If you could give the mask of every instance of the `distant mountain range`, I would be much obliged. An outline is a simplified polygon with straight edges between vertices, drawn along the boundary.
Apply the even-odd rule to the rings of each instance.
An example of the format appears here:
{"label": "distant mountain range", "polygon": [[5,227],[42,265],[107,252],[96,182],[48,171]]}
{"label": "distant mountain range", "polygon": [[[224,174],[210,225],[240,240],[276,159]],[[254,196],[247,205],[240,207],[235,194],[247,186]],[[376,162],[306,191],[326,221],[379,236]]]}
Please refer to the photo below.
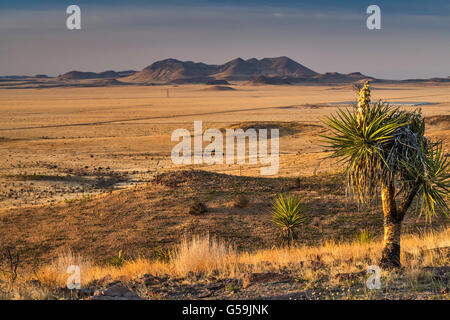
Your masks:
{"label": "distant mountain range", "polygon": [[213,65],[200,62],[182,61],[171,58],[155,62],[139,72],[133,71],[125,71],[119,72],[111,71],[107,71],[100,73],[73,71],[64,74],[57,77],[57,79],[66,81],[90,79],[112,79],[121,78],[120,81],[126,82],[147,84],[152,83],[207,83],[211,84],[223,81],[249,81],[255,84],[289,84],[299,82],[320,82],[325,81],[340,82],[357,81],[362,79],[371,78],[359,73],[344,74],[334,73],[330,73],[320,74],[287,57],[282,57],[257,59],[253,58],[246,60],[239,58],[232,60],[221,65]]}
{"label": "distant mountain range", "polygon": [[221,65],[210,65],[203,63],[197,63],[189,61],[182,61],[174,59],[167,59],[156,62],[137,73],[127,78],[128,81],[146,82],[156,81],[173,82],[205,82],[215,80],[248,81],[258,76],[292,78],[309,78],[317,75],[318,73],[302,65],[287,57],[279,57],[277,58],[266,58],[259,60],[255,58],[245,60],[238,58]]}
{"label": "distant mountain range", "polygon": [[[206,64],[201,62],[183,61],[171,58],[155,62],[140,71],[129,70],[116,72],[111,70],[99,73],[91,72],[71,71],[54,78],[50,78],[44,75],[39,75],[28,78],[56,81],[65,85],[72,85],[77,82],[90,79],[105,79],[93,85],[124,84],[138,84],[185,83],[226,84],[230,81],[245,81],[253,85],[266,84],[279,85],[301,83],[353,83],[368,80],[375,82],[450,82],[450,77],[442,78],[398,80],[388,80],[376,79],[358,72],[346,74],[331,72],[321,74],[285,56],[280,57],[259,59],[253,58],[247,60],[237,58],[221,65]],[[26,76],[12,76],[10,77],[0,77],[0,81],[11,80],[21,80],[27,78]]]}

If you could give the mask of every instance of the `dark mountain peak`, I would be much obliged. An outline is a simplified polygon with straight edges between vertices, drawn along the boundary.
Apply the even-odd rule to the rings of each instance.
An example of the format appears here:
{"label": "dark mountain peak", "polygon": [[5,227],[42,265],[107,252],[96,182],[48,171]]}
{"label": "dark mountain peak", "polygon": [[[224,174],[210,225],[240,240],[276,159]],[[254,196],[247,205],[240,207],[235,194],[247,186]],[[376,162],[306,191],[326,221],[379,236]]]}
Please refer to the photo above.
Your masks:
{"label": "dark mountain peak", "polygon": [[259,60],[255,58],[251,58],[245,61],[251,63],[255,64],[259,62]]}
{"label": "dark mountain peak", "polygon": [[290,60],[291,61],[295,61],[285,56],[278,56],[280,57],[276,57],[264,58],[260,60],[262,61],[266,61],[264,60],[273,61],[286,61]]}
{"label": "dark mountain peak", "polygon": [[351,72],[353,73],[348,73],[349,76],[365,76],[360,72]]}
{"label": "dark mountain peak", "polygon": [[217,66],[213,65],[209,65],[199,62],[199,63],[191,61],[182,61],[172,58],[165,59],[155,62],[129,78],[131,80],[146,82],[151,81],[168,81],[194,79],[204,79],[209,77],[209,75],[217,71]]}
{"label": "dark mountain peak", "polygon": [[172,67],[177,66],[182,66],[183,62],[176,59],[170,58],[162,60],[158,61],[157,61],[143,69],[146,70],[154,70],[160,68]]}
{"label": "dark mountain peak", "polygon": [[230,61],[219,67],[216,77],[237,80],[243,79],[247,79],[251,76],[255,75],[257,72],[257,66],[253,63],[246,61],[241,58],[237,58]]}
{"label": "dark mountain peak", "polygon": [[307,77],[316,75],[317,73],[314,71],[285,56],[280,56],[282,57],[266,58],[260,60],[260,65],[262,72],[262,74],[270,76],[278,76],[301,77]]}
{"label": "dark mountain peak", "polygon": [[230,61],[230,62],[237,63],[245,63],[245,60],[240,57],[236,58]]}
{"label": "dark mountain peak", "polygon": [[343,75],[343,74],[336,72],[328,72],[324,73],[324,75],[329,76],[339,76]]}
{"label": "dark mountain peak", "polygon": [[259,61],[263,63],[282,64],[291,64],[300,65],[300,64],[293,60],[285,56],[279,56],[281,57],[265,58],[264,58]]}
{"label": "dark mountain peak", "polygon": [[238,58],[231,60],[220,66],[220,69],[223,69],[228,67],[231,66],[248,65],[249,63],[243,59],[239,57]]}

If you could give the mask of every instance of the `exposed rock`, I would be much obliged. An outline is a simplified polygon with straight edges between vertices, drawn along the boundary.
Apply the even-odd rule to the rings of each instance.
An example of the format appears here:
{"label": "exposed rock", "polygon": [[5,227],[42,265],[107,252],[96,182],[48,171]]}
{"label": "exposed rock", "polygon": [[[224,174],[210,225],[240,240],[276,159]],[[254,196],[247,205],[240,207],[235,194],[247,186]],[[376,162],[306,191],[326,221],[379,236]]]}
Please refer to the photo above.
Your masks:
{"label": "exposed rock", "polygon": [[111,275],[107,274],[109,275],[107,275],[100,279],[92,281],[89,285],[92,287],[103,287],[108,285],[113,281]]}
{"label": "exposed rock", "polygon": [[251,273],[246,275],[243,280],[243,288],[247,288],[252,285],[258,283],[276,282],[287,281],[291,279],[290,277],[282,274],[267,272],[269,273]]}
{"label": "exposed rock", "polygon": [[223,282],[213,282],[215,283],[211,283],[206,286],[207,289],[211,291],[215,291],[220,289],[224,287],[225,286]]}
{"label": "exposed rock", "polygon": [[142,300],[139,296],[123,285],[119,282],[120,283],[115,283],[109,287],[105,289],[100,289],[95,291],[93,297],[90,298],[93,300]]}

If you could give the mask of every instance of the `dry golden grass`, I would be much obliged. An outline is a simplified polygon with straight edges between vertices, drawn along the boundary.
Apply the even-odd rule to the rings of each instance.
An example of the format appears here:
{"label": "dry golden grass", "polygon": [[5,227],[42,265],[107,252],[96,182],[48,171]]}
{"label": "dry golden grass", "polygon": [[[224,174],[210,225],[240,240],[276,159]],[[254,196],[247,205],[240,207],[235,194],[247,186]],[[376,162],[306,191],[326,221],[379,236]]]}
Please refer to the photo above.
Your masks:
{"label": "dry golden grass", "polygon": [[186,275],[190,272],[199,273],[210,273],[215,272],[224,274],[228,271],[229,267],[238,263],[238,257],[236,252],[233,247],[228,245],[224,242],[216,239],[212,239],[209,235],[202,237],[197,235],[189,239],[185,238],[175,252],[175,256],[170,265],[173,271],[170,272],[181,276]]}
{"label": "dry golden grass", "polygon": [[[381,253],[382,246],[381,242],[361,243],[357,241],[341,243],[329,241],[317,246],[302,246],[287,248],[277,248],[261,250],[254,252],[239,252],[224,242],[207,235],[203,237],[196,236],[191,239],[184,239],[176,249],[174,258],[167,263],[141,258],[124,262],[120,267],[95,265],[80,256],[69,251],[62,255],[52,263],[39,269],[36,273],[22,277],[21,281],[35,279],[51,287],[57,286],[64,287],[68,276],[65,272],[68,266],[73,264],[81,266],[82,286],[110,275],[112,280],[129,281],[145,274],[160,275],[169,275],[173,277],[185,277],[191,274],[206,276],[213,275],[218,278],[236,278],[240,279],[249,273],[278,272],[285,269],[297,270],[303,278],[309,281],[313,281],[326,274],[333,280],[337,274],[365,271],[369,265],[376,265]],[[413,282],[429,274],[420,269],[424,267],[433,267],[449,265],[448,257],[444,252],[433,250],[426,254],[423,253],[429,249],[448,247],[450,236],[450,227],[438,232],[434,231],[419,235],[407,235],[402,238],[402,265],[407,271],[407,279]],[[405,252],[411,253],[406,256]]]}
{"label": "dry golden grass", "polygon": [[[248,274],[287,273],[292,274],[306,284],[305,288],[318,288],[319,283],[327,298],[339,298],[335,293],[338,287],[348,291],[338,299],[368,299],[377,297],[375,293],[365,288],[364,279],[350,277],[342,282],[341,275],[359,275],[365,272],[368,266],[376,265],[381,253],[381,243],[377,241],[367,243],[326,241],[316,246],[300,246],[288,248],[274,248],[251,252],[239,251],[222,241],[206,235],[184,239],[175,249],[173,258],[167,262],[142,258],[128,260],[119,266],[93,264],[91,260],[74,253],[69,250],[62,252],[54,261],[31,272],[22,273],[13,285],[5,289],[6,279],[0,273],[0,299],[41,299],[70,298],[71,292],[65,288],[68,275],[66,271],[68,265],[80,265],[82,288],[92,288],[93,283],[108,283],[119,281],[125,284],[130,283],[145,275],[149,275],[179,279],[191,279],[186,283],[193,283],[194,279],[213,277],[215,279],[236,279],[244,282]],[[416,293],[420,299],[431,297],[449,284],[441,282],[433,277],[432,267],[449,266],[448,247],[450,236],[450,227],[438,231],[432,231],[416,235],[407,235],[402,237],[402,264],[404,268],[401,273],[382,271],[383,290],[378,292],[378,297],[393,297],[402,292],[410,295]],[[447,251],[435,249],[447,247]],[[449,297],[445,294],[437,297],[444,298]]]}

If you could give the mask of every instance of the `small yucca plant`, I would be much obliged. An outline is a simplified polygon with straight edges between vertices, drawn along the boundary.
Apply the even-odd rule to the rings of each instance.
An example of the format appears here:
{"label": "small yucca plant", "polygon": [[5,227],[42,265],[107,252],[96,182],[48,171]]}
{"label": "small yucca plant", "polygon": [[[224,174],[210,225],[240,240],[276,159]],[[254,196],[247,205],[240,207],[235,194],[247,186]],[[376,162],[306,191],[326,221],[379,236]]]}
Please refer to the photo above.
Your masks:
{"label": "small yucca plant", "polygon": [[296,230],[299,226],[305,222],[304,212],[306,209],[301,198],[296,195],[290,194],[285,194],[287,195],[280,194],[277,199],[273,202],[272,209],[272,217],[271,221],[278,225],[281,229],[281,240],[289,246],[290,246],[295,239],[297,239],[297,234]]}
{"label": "small yucca plant", "polygon": [[173,259],[174,255],[174,251],[171,249],[163,248],[159,248],[155,250],[155,254],[160,261],[166,263]]}
{"label": "small yucca plant", "polygon": [[111,265],[115,266],[116,267],[120,267],[124,264],[125,260],[125,258],[122,253],[122,250],[119,250],[118,255],[112,258],[111,261]]}
{"label": "small yucca plant", "polygon": [[357,239],[359,243],[364,244],[370,243],[373,240],[374,236],[372,230],[368,229],[362,229],[357,236]]}

